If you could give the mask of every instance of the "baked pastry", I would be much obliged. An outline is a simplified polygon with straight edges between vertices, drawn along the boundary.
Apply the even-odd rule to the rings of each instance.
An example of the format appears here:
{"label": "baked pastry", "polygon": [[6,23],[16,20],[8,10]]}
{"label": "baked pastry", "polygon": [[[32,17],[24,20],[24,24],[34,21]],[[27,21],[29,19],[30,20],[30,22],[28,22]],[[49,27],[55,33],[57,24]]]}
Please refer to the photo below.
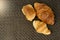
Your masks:
{"label": "baked pastry", "polygon": [[34,2],[34,7],[37,13],[37,17],[44,22],[48,24],[53,25],[54,23],[54,14],[51,8],[45,4],[44,3],[40,3],[36,2],[35,4]]}
{"label": "baked pastry", "polygon": [[47,28],[47,24],[38,20],[34,20],[33,23],[33,25],[35,29],[38,33],[43,33],[41,34],[47,35],[51,34],[51,31]]}
{"label": "baked pastry", "polygon": [[23,6],[22,11],[25,16],[26,16],[27,20],[31,21],[35,18],[36,14],[35,10],[34,9],[31,4],[30,4]]}

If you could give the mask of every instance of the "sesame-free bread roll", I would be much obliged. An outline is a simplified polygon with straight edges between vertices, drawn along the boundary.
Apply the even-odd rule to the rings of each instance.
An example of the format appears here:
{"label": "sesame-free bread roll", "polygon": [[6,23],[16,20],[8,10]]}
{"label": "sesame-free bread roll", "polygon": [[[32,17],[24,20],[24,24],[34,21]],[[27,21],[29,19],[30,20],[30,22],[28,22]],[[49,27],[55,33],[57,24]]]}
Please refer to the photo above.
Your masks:
{"label": "sesame-free bread roll", "polygon": [[26,4],[28,5],[23,6],[22,11],[25,16],[27,19],[27,20],[31,21],[35,18],[36,14],[35,10],[34,9],[31,4]]}

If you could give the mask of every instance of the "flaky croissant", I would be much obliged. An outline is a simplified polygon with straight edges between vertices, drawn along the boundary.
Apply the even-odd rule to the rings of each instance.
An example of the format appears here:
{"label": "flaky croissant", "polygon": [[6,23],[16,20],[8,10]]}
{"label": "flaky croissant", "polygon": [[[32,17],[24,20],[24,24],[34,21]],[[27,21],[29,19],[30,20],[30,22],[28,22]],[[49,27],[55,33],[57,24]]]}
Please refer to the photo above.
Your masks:
{"label": "flaky croissant", "polygon": [[33,22],[33,26],[38,33],[41,33],[45,35],[50,35],[51,33],[52,32],[48,29],[47,24],[38,20],[34,20]]}
{"label": "flaky croissant", "polygon": [[35,4],[34,2],[34,7],[37,13],[37,17],[44,22],[48,24],[53,25],[54,23],[54,14],[51,8],[46,5],[47,4],[41,3],[36,2]]}

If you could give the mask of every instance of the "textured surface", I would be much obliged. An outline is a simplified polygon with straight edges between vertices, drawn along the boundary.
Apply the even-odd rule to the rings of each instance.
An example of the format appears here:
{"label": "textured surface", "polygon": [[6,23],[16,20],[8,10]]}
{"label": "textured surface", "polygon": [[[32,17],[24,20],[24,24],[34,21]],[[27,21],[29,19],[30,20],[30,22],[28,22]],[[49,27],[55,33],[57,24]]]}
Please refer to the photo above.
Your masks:
{"label": "textured surface", "polygon": [[[33,0],[33,1],[32,0],[2,0],[7,3],[6,5],[7,5],[4,10],[2,8],[0,9],[1,11],[0,11],[0,40],[60,40],[60,0]],[[38,34],[38,33],[36,33],[35,29],[33,28],[33,26],[32,26],[32,22],[30,22],[26,20],[25,16],[22,13],[21,9],[23,5],[26,5],[26,4],[31,3],[33,5],[34,2],[43,2],[45,3],[48,5],[53,9],[54,12],[56,17],[55,17],[55,20],[56,22],[55,25],[52,26],[48,25],[50,30],[52,31],[52,34],[48,36],[45,36],[46,35]],[[1,3],[1,0],[0,0]],[[2,10],[1,9],[2,9]],[[3,11],[2,11],[3,10]]]}

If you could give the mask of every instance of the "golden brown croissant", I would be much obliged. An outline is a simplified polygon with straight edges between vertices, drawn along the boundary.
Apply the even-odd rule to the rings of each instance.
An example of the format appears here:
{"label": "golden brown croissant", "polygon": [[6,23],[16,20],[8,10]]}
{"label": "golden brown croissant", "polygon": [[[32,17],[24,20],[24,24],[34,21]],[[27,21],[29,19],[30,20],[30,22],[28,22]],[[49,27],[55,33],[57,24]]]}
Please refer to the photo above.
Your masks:
{"label": "golden brown croissant", "polygon": [[35,18],[36,14],[35,10],[34,9],[31,4],[30,4],[23,6],[22,11],[25,16],[26,16],[27,20],[31,21]]}
{"label": "golden brown croissant", "polygon": [[34,20],[36,21],[33,21],[33,25],[35,29],[38,33],[43,33],[41,34],[47,35],[51,34],[51,31],[47,28],[47,24],[38,20]]}
{"label": "golden brown croissant", "polygon": [[48,24],[53,25],[54,23],[54,15],[52,9],[45,4],[43,3],[36,3],[38,2],[34,3],[34,8],[36,9],[37,13],[37,17],[44,22]]}

